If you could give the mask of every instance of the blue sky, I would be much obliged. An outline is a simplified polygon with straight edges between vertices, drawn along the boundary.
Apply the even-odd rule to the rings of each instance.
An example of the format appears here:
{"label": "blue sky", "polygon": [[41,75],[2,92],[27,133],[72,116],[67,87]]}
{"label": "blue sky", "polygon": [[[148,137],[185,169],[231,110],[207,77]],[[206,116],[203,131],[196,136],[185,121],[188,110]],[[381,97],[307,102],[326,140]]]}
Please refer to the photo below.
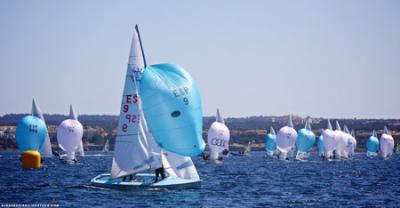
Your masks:
{"label": "blue sky", "polygon": [[316,116],[342,118],[400,118],[400,1],[302,1],[123,1],[14,1],[2,0],[0,4],[0,87],[1,91],[0,114],[29,112],[32,97],[36,98],[43,111],[47,113],[67,114],[71,102],[79,113],[90,114],[118,114],[121,98],[131,37],[135,24],[139,24],[147,60],[151,64],[169,62],[181,65],[190,73],[200,87],[205,115],[213,115],[218,106],[225,117],[260,115],[285,115],[291,113],[303,116]]}

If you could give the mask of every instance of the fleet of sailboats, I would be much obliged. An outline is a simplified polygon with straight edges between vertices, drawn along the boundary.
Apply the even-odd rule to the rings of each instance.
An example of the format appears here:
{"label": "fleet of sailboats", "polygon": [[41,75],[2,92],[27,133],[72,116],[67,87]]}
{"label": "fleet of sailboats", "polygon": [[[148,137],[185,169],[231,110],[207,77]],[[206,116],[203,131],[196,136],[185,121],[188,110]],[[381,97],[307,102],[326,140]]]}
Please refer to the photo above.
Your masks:
{"label": "fleet of sailboats", "polygon": [[[202,107],[199,89],[188,72],[180,66],[173,64],[163,64],[147,65],[139,30],[136,25],[133,35],[125,79],[112,163],[110,173],[103,173],[91,179],[90,183],[94,186],[113,188],[142,187],[181,187],[196,186],[202,181],[191,158],[199,155],[204,152],[205,144],[202,135]],[[316,137],[311,127],[311,119],[306,119],[304,127],[296,131],[293,124],[292,116],[289,115],[287,125],[279,129],[278,133],[271,127],[263,142],[267,157],[277,157],[281,160],[289,160],[293,158],[300,160],[307,158],[315,145],[320,157],[330,160],[344,160],[353,158],[358,144],[354,130],[350,131],[345,124],[342,129],[337,120],[334,131],[329,119],[327,122],[327,128],[322,130],[320,136]],[[23,117],[19,123],[16,132],[17,144],[22,153],[22,167],[27,168],[40,168],[40,157],[49,158],[53,157],[51,142],[43,114],[35,99],[33,99],[31,115]],[[70,105],[69,117],[60,124],[57,129],[57,141],[60,148],[66,153],[60,158],[75,162],[77,156],[84,156],[83,128],[72,105]],[[230,153],[229,148],[230,132],[218,108],[215,122],[212,123],[207,133],[207,143],[210,150],[210,159],[217,163],[222,163],[223,159]],[[380,156],[386,160],[390,158],[394,152],[394,140],[389,129],[385,126],[380,139],[375,129],[367,140],[367,157]],[[250,155],[252,143],[250,140],[245,150],[236,155]],[[106,138],[102,152],[109,152],[110,146],[110,140]],[[397,145],[397,152],[400,152],[400,145]]]}

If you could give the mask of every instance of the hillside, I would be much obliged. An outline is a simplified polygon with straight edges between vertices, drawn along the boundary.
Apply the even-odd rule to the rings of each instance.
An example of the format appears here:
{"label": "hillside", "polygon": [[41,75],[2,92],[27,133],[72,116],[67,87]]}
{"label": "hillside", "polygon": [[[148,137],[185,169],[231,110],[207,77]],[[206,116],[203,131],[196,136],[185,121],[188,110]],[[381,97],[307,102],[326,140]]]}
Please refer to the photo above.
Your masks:
{"label": "hillside", "polygon": [[[233,118],[225,118],[226,124],[230,129],[231,133],[231,145],[237,147],[247,144],[248,141],[253,140],[255,141],[254,147],[262,147],[265,136],[271,125],[276,131],[287,123],[287,116],[251,116],[253,117]],[[100,149],[108,138],[112,148],[115,140],[115,130],[118,120],[118,116],[110,115],[82,115],[78,117],[84,127],[84,139],[85,147],[89,149]],[[400,119],[333,119],[331,121],[338,120],[342,126],[345,124],[351,129],[355,130],[358,143],[358,151],[364,150],[366,141],[373,129],[377,129],[379,135],[385,125],[391,130],[396,141],[400,141]],[[0,149],[16,149],[15,138],[15,127],[18,122],[25,114],[8,114],[0,117]],[[56,126],[68,117],[64,115],[54,115],[44,114],[48,126],[52,144],[56,147]],[[326,127],[327,119],[323,118],[312,118],[312,128],[318,137],[321,129]],[[203,117],[203,138],[206,138],[207,129],[215,119],[215,117]],[[296,129],[304,128],[305,117],[293,116],[293,121]]]}

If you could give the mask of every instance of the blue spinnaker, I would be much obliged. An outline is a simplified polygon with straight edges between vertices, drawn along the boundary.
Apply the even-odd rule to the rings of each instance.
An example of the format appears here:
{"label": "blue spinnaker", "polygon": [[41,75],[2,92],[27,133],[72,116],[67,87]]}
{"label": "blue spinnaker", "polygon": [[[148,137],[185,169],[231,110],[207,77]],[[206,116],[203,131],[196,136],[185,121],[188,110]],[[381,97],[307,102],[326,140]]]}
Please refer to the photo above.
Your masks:
{"label": "blue spinnaker", "polygon": [[172,64],[159,64],[146,67],[141,78],[140,94],[142,98],[144,114],[151,132],[160,147],[174,153],[185,156],[195,156],[200,154],[205,149],[205,143],[202,137],[202,109],[200,93],[196,85],[189,74],[181,67],[173,64]]}
{"label": "blue spinnaker", "polygon": [[305,128],[298,130],[298,136],[296,140],[296,148],[301,152],[309,152],[314,144],[315,140],[315,136],[313,132],[310,130]]}
{"label": "blue spinnaker", "polygon": [[274,129],[271,127],[270,133],[267,134],[265,138],[265,150],[268,152],[275,152],[277,147],[276,146],[276,135]]}
{"label": "blue spinnaker", "polygon": [[40,149],[44,142],[47,134],[47,129],[45,123],[40,118],[33,116],[29,115],[22,118],[18,124],[16,128],[16,136],[17,146],[23,151],[31,150],[35,150],[37,151]]}
{"label": "blue spinnaker", "polygon": [[367,144],[367,151],[372,153],[376,153],[379,149],[379,140],[375,131],[375,129],[372,134],[368,139]]}
{"label": "blue spinnaker", "polygon": [[318,152],[320,153],[324,153],[325,151],[325,149],[323,141],[323,137],[324,136],[320,135],[317,140],[317,144]]}

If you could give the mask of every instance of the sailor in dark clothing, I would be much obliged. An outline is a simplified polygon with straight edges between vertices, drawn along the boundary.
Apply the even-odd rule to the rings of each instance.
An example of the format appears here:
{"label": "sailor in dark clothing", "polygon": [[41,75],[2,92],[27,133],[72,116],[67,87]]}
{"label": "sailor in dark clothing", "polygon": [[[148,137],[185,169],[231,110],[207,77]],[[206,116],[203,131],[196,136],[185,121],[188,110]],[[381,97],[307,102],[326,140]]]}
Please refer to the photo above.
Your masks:
{"label": "sailor in dark clothing", "polygon": [[204,152],[203,151],[202,156],[203,160],[208,160],[209,158],[209,154],[208,154]]}
{"label": "sailor in dark clothing", "polygon": [[155,169],[155,182],[160,181],[158,180],[159,176],[161,176],[161,180],[165,178],[166,178],[165,173],[165,172],[163,165],[162,167]]}

